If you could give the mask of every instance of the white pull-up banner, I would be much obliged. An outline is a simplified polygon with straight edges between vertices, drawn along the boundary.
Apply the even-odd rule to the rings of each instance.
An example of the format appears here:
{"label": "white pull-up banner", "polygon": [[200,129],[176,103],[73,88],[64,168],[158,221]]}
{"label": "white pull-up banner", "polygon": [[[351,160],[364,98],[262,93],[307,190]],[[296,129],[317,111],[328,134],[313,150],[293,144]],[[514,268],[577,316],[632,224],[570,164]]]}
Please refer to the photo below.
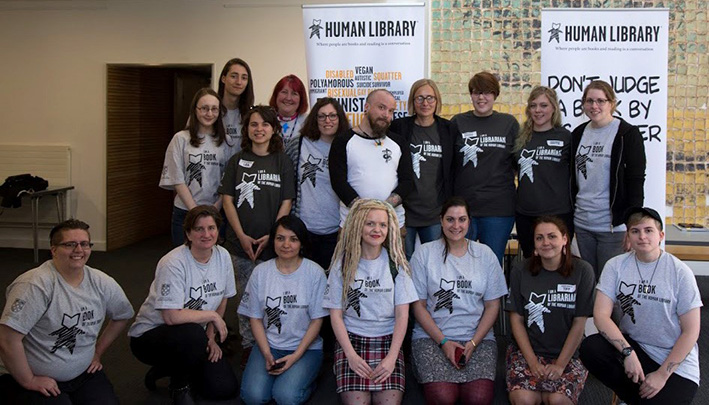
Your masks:
{"label": "white pull-up banner", "polygon": [[303,6],[303,15],[309,95],[311,106],[321,97],[334,97],[341,103],[352,126],[356,126],[361,119],[367,94],[375,89],[384,88],[392,92],[398,101],[394,118],[406,115],[409,89],[413,82],[425,76],[425,4],[396,4],[308,5]]}
{"label": "white pull-up banner", "polygon": [[645,205],[657,210],[664,216],[665,203],[667,128],[668,9],[657,8],[611,9],[542,9],[541,83],[556,90],[560,100],[563,123],[570,130],[588,119],[584,114],[581,101],[584,87],[593,80],[604,80],[612,86],[618,99],[617,114],[632,124],[638,126],[644,138],[647,161],[645,188]]}

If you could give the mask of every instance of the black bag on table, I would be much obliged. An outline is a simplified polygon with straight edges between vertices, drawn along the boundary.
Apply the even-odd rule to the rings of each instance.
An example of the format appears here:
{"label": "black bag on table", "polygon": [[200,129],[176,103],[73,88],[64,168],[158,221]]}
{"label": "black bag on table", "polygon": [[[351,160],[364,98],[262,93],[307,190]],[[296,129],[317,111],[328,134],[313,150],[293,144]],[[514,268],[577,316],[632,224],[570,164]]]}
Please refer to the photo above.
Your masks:
{"label": "black bag on table", "polygon": [[21,194],[28,192],[35,192],[45,190],[47,189],[49,184],[48,181],[38,176],[34,176],[30,174],[22,174],[8,177],[2,185],[0,185],[0,196],[2,199],[0,206],[7,208],[17,208],[21,206]]}

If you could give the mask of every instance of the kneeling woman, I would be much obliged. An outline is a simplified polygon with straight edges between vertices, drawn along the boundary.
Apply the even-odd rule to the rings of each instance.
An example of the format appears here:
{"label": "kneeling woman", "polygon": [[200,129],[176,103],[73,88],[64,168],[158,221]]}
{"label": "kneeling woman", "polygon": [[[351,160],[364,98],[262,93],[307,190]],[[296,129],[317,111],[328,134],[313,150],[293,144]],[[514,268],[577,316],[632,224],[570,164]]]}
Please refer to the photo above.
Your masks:
{"label": "kneeling woman", "polygon": [[409,267],[405,257],[396,214],[392,206],[380,200],[362,199],[355,202],[348,215],[337,245],[330,271],[323,306],[330,309],[331,322],[337,341],[334,368],[338,392],[344,404],[401,403],[405,386],[404,359],[401,347],[407,327],[409,304],[416,300],[415,290],[411,279]]}
{"label": "kneeling woman", "polygon": [[592,303],[595,275],[589,263],[577,258],[572,258],[570,251],[571,240],[564,221],[557,217],[542,216],[536,220],[533,228],[534,242],[533,256],[513,268],[510,281],[510,324],[516,344],[510,345],[507,355],[507,384],[511,404],[576,404],[585,384],[588,373],[579,360],[577,350],[582,339],[586,320],[593,312]]}
{"label": "kneeling woman", "polygon": [[190,403],[190,383],[202,397],[212,399],[226,399],[236,395],[237,387],[236,377],[230,365],[223,356],[218,343],[224,341],[227,335],[227,328],[223,317],[228,298],[236,294],[234,273],[229,253],[217,244],[221,216],[213,205],[201,205],[192,209],[187,213],[184,223],[185,244],[172,250],[159,261],[149,293],[129,331],[131,351],[142,363],[154,366],[146,380],[155,375],[163,373],[171,375],[170,386],[175,403]]}
{"label": "kneeling woman", "polygon": [[[687,265],[671,254],[662,250],[660,244],[664,237],[662,219],[655,209],[635,207],[626,211],[625,218],[628,238],[632,251],[612,258],[607,262],[598,284],[593,314],[599,333],[586,338],[580,348],[580,358],[591,373],[628,404],[691,404],[699,385],[700,370],[697,340],[700,332],[700,309],[702,303],[695,276]],[[622,315],[618,325],[610,318],[615,304],[620,306]]]}
{"label": "kneeling woman", "polygon": [[426,402],[441,404],[491,404],[493,399],[497,348],[492,329],[499,312],[500,300],[507,292],[504,275],[494,252],[488,246],[465,239],[470,222],[469,210],[466,201],[455,196],[444,203],[441,212],[442,238],[425,244],[415,251],[411,263],[414,281],[419,300],[412,305],[416,321],[412,337],[412,348],[414,368],[417,378],[423,385]]}
{"label": "kneeling woman", "polygon": [[279,219],[271,230],[269,241],[278,257],[256,266],[248,283],[238,311],[242,315],[249,317],[253,333],[257,346],[252,350],[243,375],[240,395],[246,404],[262,404],[274,400],[279,404],[302,404],[309,398],[322,362],[322,340],[318,334],[324,317],[329,313],[322,306],[322,299],[327,281],[323,269],[314,262],[303,257],[307,253],[309,246],[307,229],[302,221],[290,214]]}

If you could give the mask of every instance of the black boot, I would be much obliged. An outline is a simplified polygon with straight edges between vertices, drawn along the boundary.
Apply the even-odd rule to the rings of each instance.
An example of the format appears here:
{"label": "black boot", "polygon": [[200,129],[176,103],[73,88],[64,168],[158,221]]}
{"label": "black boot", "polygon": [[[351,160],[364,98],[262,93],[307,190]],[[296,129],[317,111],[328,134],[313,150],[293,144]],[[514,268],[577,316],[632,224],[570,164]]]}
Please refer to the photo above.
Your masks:
{"label": "black boot", "polygon": [[152,366],[146,374],[144,379],[144,383],[146,387],[149,391],[154,391],[156,388],[156,380],[166,377],[170,375],[167,369],[157,366]]}
{"label": "black boot", "polygon": [[170,388],[170,393],[173,405],[196,405],[196,404],[191,394],[189,385],[176,389]]}

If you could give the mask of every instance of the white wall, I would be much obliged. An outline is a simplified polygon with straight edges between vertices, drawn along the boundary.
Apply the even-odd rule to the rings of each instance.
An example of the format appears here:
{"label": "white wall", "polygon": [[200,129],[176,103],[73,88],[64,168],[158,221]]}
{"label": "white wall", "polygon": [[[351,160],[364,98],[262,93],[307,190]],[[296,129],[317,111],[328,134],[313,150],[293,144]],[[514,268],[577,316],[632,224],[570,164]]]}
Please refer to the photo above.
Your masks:
{"label": "white wall", "polygon": [[[0,101],[1,143],[66,143],[72,147],[72,177],[75,188],[72,198],[72,215],[89,223],[92,229],[92,238],[99,250],[105,249],[106,224],[106,63],[142,64],[213,63],[216,77],[227,59],[238,56],[250,63],[255,83],[256,103],[267,103],[273,86],[282,76],[292,73],[306,80],[301,1],[287,0],[268,1],[202,0],[145,0],[37,1],[14,0],[0,2]],[[31,247],[31,235],[28,230],[0,230],[0,245]],[[327,3],[371,3],[377,1],[327,1]],[[159,173],[152,178],[135,180],[158,183]],[[46,248],[46,230],[39,238]]]}

